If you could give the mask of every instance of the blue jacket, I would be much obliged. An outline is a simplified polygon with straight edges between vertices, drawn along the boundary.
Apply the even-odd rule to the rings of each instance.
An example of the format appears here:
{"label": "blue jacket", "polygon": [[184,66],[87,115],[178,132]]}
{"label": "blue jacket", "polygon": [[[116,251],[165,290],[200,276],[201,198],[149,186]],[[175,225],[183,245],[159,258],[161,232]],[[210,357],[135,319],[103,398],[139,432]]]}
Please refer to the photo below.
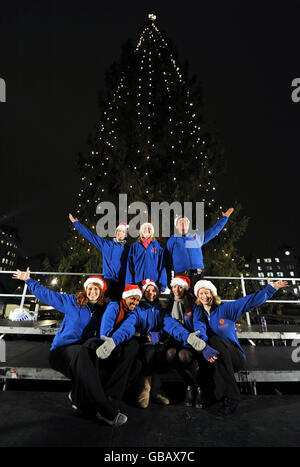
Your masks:
{"label": "blue jacket", "polygon": [[[211,308],[210,314],[209,316],[202,306],[195,305],[193,314],[194,318],[193,326],[195,331],[200,329],[199,337],[205,341],[212,335],[218,335],[226,341],[238,347],[245,359],[245,354],[238,340],[235,328],[235,322],[246,312],[262,304],[267,300],[271,298],[276,291],[274,287],[268,284],[265,288],[259,291],[241,298],[232,302],[225,302]],[[199,326],[199,322],[206,325],[206,332],[203,332],[203,325]]]}
{"label": "blue jacket", "polygon": [[[116,325],[115,323],[119,314],[120,310],[120,302],[114,301],[110,301],[112,302],[109,302],[104,313],[101,321],[100,332],[100,338],[103,334],[103,336],[111,336],[114,331],[121,325],[123,321],[119,323]],[[124,319],[126,320],[130,313],[129,312],[125,318]]]}
{"label": "blue jacket", "polygon": [[[206,327],[206,326],[200,314],[198,313],[194,313],[195,306],[194,306],[192,311],[185,311],[183,317],[184,322],[182,325],[188,332],[188,334],[199,330],[200,332],[198,336],[198,337],[202,338],[203,340],[207,340]],[[170,302],[167,309],[169,315],[171,316],[172,308],[172,302]],[[191,347],[186,341],[182,343],[184,347]],[[205,336],[205,339],[203,339],[204,338],[199,336]],[[171,318],[174,319],[176,322],[176,318]]]}
{"label": "blue jacket", "polygon": [[127,244],[123,245],[115,241],[102,238],[92,232],[77,221],[73,223],[73,224],[77,231],[81,234],[90,242],[99,249],[102,253],[103,270],[102,273],[104,278],[113,280],[113,281],[122,283],[124,285],[126,270],[127,259],[129,248]]}
{"label": "blue jacket", "polygon": [[52,291],[42,286],[36,281],[30,278],[26,282],[31,293],[37,297],[42,302],[54,307],[57,310],[61,312],[65,315],[60,327],[56,335],[53,340],[50,350],[53,350],[54,348],[80,341],[83,331],[88,324],[92,316],[92,313],[88,305],[81,308],[76,304],[76,294],[63,294]]}
{"label": "blue jacket", "polygon": [[201,234],[188,234],[184,236],[176,236],[172,235],[168,241],[166,246],[168,255],[168,264],[169,268],[174,269],[175,274],[192,269],[203,269],[204,267],[202,249],[201,247],[217,236],[224,227],[228,220],[229,217],[223,216],[215,225]]}
{"label": "blue jacket", "polygon": [[163,292],[167,286],[167,275],[165,265],[164,250],[156,239],[146,249],[141,243],[137,241],[132,244],[129,251],[127,264],[125,284],[138,284],[146,279],[151,279],[158,284]]}
{"label": "blue jacket", "polygon": [[150,332],[163,330],[174,337],[178,341],[187,343],[185,342],[190,333],[178,322],[165,313],[160,304],[156,302],[151,303],[147,301],[140,303],[128,316],[119,328],[111,334],[116,346],[126,340],[130,339],[138,330],[143,336]]}

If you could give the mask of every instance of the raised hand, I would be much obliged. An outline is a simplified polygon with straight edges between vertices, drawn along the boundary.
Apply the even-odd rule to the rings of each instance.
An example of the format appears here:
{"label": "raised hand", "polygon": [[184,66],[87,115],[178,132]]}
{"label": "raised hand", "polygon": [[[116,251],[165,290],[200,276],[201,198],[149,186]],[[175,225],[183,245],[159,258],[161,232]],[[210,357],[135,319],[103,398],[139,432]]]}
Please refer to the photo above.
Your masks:
{"label": "raised hand", "polygon": [[224,213],[223,211],[222,214],[224,216],[229,217],[232,213],[234,210],[234,208],[230,208]]}
{"label": "raised hand", "polygon": [[17,270],[12,277],[14,279],[26,281],[30,278],[30,269],[28,266],[26,272],[23,272],[17,269]]}
{"label": "raised hand", "polygon": [[78,219],[73,217],[71,213],[69,213],[69,218],[72,223],[76,222],[77,220],[78,222]]}
{"label": "raised hand", "polygon": [[272,282],[268,277],[267,279],[267,283],[269,284],[277,290],[279,290],[280,289],[288,286],[288,282],[287,281],[279,280],[275,282]]}

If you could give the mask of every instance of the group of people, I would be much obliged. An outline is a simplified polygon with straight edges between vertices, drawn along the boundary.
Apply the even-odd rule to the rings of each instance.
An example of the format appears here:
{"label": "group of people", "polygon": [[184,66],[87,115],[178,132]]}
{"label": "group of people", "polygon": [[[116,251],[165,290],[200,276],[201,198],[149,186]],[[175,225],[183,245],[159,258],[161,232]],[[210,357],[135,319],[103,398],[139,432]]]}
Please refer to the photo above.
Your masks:
{"label": "group of people", "polygon": [[[155,237],[152,223],[146,223],[141,226],[139,239],[129,246],[127,242],[128,225],[120,223],[112,240],[99,237],[81,224],[69,213],[69,218],[73,225],[82,235],[102,252],[103,275],[88,277],[84,284],[84,290],[74,294],[62,294],[47,289],[31,278],[29,268],[24,272],[17,270],[13,277],[25,281],[31,293],[41,301],[53,307],[64,314],[64,318],[51,346],[49,359],[51,367],[71,379],[72,387],[69,397],[72,407],[94,416],[112,426],[120,426],[127,422],[127,416],[118,409],[127,389],[137,387],[136,400],[139,407],[147,408],[151,399],[162,405],[169,405],[170,401],[161,386],[161,375],[173,369],[179,373],[185,385],[185,405],[202,408],[210,401],[221,401],[220,414],[225,415],[233,413],[239,405],[240,394],[234,374],[243,368],[245,361],[245,354],[237,338],[235,323],[244,313],[264,303],[279,289],[288,285],[285,281],[269,282],[264,289],[231,302],[222,302],[213,283],[203,279],[203,263],[202,246],[211,240],[224,228],[234,208],[230,208],[215,225],[201,235],[189,233],[189,219],[181,217],[174,220],[178,234],[170,237],[164,250]],[[169,287],[170,292],[166,307],[162,306],[159,295]],[[172,270],[175,276],[170,280]]]}

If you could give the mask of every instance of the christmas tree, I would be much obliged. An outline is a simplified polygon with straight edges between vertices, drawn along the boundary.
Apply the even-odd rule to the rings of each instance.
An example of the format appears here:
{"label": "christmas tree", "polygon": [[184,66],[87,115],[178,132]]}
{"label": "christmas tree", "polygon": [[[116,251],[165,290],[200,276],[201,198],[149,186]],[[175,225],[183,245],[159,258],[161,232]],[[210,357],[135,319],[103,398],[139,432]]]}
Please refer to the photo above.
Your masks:
{"label": "christmas tree", "polygon": [[[153,202],[205,202],[205,228],[208,228],[222,216],[221,211],[226,210],[217,199],[216,179],[223,171],[223,157],[213,133],[205,122],[202,112],[202,94],[196,80],[190,78],[187,64],[180,65],[176,49],[166,35],[158,28],[155,15],[151,14],[139,32],[135,47],[128,41],[123,48],[119,62],[112,65],[106,76],[106,86],[100,102],[100,118],[86,154],[80,156],[79,163],[82,185],[78,197],[77,212],[73,213],[86,227],[96,233],[96,225],[99,215],[95,213],[97,205],[103,201],[110,201],[118,208],[119,194],[127,194],[129,206],[133,201],[142,201],[148,206]],[[246,227],[246,220],[239,220],[238,206],[223,232],[203,250],[208,274],[237,275],[240,267],[237,260],[238,256],[234,245]],[[81,271],[92,272],[101,271],[101,258],[98,250],[77,233],[70,224],[71,233],[64,244],[59,269],[63,271]],[[160,239],[162,245],[168,239]]]}

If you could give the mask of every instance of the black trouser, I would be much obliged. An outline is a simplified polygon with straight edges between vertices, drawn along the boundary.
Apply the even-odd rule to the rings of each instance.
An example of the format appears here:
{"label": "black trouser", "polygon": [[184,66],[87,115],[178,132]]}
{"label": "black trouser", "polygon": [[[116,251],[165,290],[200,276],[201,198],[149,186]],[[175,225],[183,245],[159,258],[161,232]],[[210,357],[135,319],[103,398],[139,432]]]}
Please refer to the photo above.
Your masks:
{"label": "black trouser", "polygon": [[183,347],[181,343],[171,338],[168,345],[167,354],[167,361],[170,369],[176,369],[178,373],[181,377],[186,385],[191,386],[200,386],[202,387],[206,379],[206,363],[201,353],[195,351],[191,348],[187,348]]}
{"label": "black trouser", "polygon": [[151,344],[145,343],[147,344],[142,345],[139,356],[142,364],[142,373],[145,377],[154,374],[152,373],[162,374],[168,371],[169,367],[166,360],[166,346],[162,343],[155,344]]}
{"label": "black trouser", "polygon": [[134,338],[129,340],[116,347],[109,358],[105,362],[106,372],[103,385],[106,394],[117,400],[122,400],[125,390],[134,383],[142,368],[141,362],[136,358],[140,349],[140,343]]}
{"label": "black trouser", "polygon": [[72,381],[72,400],[75,405],[82,410],[90,414],[98,412],[105,417],[111,420],[115,418],[118,412],[110,403],[107,398],[103,388],[101,370],[101,362],[97,357],[95,351],[99,344],[99,339],[95,338],[89,338],[86,342],[72,344],[55,348],[50,353],[49,359],[50,365],[53,369],[62,373]]}
{"label": "black trouser", "polygon": [[239,349],[234,345],[229,343],[220,337],[215,335],[209,338],[208,342],[210,346],[219,351],[218,360],[211,364],[212,370],[212,374],[215,390],[215,397],[217,400],[221,400],[226,397],[237,400],[240,400],[240,392],[235,379],[234,373],[243,369],[245,364],[245,359]]}

